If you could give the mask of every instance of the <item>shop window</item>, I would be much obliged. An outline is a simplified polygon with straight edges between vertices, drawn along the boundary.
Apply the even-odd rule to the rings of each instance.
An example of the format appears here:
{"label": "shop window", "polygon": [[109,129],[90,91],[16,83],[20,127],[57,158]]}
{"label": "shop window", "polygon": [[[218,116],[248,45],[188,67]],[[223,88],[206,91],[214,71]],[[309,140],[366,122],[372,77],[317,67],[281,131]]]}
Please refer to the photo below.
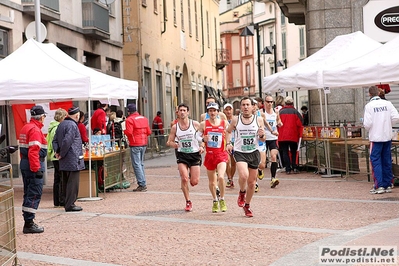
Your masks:
{"label": "shop window", "polygon": [[8,44],[8,32],[4,30],[0,29],[0,60],[6,57],[8,54],[9,49]]}

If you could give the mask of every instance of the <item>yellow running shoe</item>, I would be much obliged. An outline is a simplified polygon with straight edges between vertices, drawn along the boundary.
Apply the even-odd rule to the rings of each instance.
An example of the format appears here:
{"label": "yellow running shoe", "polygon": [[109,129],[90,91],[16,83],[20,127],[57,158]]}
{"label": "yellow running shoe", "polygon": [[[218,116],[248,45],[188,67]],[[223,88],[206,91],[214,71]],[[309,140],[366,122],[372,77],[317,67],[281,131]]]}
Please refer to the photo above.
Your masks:
{"label": "yellow running shoe", "polygon": [[258,170],[258,179],[261,180],[264,178],[264,174],[263,170],[259,169]]}
{"label": "yellow running shoe", "polygon": [[279,180],[277,178],[273,178],[270,183],[271,188],[275,188],[279,183]]}
{"label": "yellow running shoe", "polygon": [[227,208],[225,200],[223,200],[223,199],[219,201],[220,209],[222,212],[226,212],[227,210]]}
{"label": "yellow running shoe", "polygon": [[255,192],[256,194],[259,190],[259,187],[258,183],[256,183],[255,188]]}
{"label": "yellow running shoe", "polygon": [[217,213],[219,210],[219,202],[217,201],[213,201],[213,205],[212,210],[213,213]]}

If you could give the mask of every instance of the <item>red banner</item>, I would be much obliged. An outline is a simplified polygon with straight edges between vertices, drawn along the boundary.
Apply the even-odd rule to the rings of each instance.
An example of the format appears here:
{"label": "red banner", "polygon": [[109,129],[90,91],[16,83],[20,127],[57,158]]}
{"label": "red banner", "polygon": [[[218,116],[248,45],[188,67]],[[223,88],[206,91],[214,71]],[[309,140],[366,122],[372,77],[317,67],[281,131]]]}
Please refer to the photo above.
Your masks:
{"label": "red banner", "polygon": [[[23,126],[28,122],[29,122],[30,116],[29,110],[36,104],[20,104],[16,105],[12,105],[12,109],[14,118],[14,123],[16,134],[16,138],[19,139],[20,131]],[[43,106],[44,109],[47,114],[42,130],[44,134],[47,134],[47,131],[49,123],[54,120],[54,114],[57,109],[60,108],[67,110],[72,106],[72,101],[67,101],[63,102],[45,103],[39,105]]]}

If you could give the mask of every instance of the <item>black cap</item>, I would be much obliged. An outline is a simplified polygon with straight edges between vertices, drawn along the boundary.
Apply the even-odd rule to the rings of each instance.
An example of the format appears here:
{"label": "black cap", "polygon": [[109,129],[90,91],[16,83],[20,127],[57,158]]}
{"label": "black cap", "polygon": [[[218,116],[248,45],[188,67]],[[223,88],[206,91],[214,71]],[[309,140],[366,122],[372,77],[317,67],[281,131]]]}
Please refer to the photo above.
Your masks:
{"label": "black cap", "polygon": [[44,110],[42,106],[38,105],[34,106],[30,109],[30,112],[32,116],[41,115],[47,114]]}
{"label": "black cap", "polygon": [[161,111],[157,111],[157,115],[159,115],[163,113]]}

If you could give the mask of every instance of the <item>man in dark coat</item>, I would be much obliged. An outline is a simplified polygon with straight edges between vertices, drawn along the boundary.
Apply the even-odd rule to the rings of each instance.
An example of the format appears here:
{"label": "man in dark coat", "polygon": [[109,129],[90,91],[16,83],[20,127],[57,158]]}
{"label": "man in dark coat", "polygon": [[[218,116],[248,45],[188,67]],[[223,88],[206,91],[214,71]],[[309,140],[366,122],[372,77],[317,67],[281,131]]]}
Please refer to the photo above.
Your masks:
{"label": "man in dark coat", "polygon": [[60,124],[57,129],[53,142],[53,148],[56,152],[56,156],[59,161],[59,169],[63,172],[62,183],[63,187],[62,192],[64,193],[65,203],[65,212],[78,211],[82,211],[81,207],[74,205],[78,195],[79,185],[80,171],[84,169],[84,161],[81,137],[77,124],[79,120],[80,112],[79,107],[71,107],[68,111],[68,116]]}

